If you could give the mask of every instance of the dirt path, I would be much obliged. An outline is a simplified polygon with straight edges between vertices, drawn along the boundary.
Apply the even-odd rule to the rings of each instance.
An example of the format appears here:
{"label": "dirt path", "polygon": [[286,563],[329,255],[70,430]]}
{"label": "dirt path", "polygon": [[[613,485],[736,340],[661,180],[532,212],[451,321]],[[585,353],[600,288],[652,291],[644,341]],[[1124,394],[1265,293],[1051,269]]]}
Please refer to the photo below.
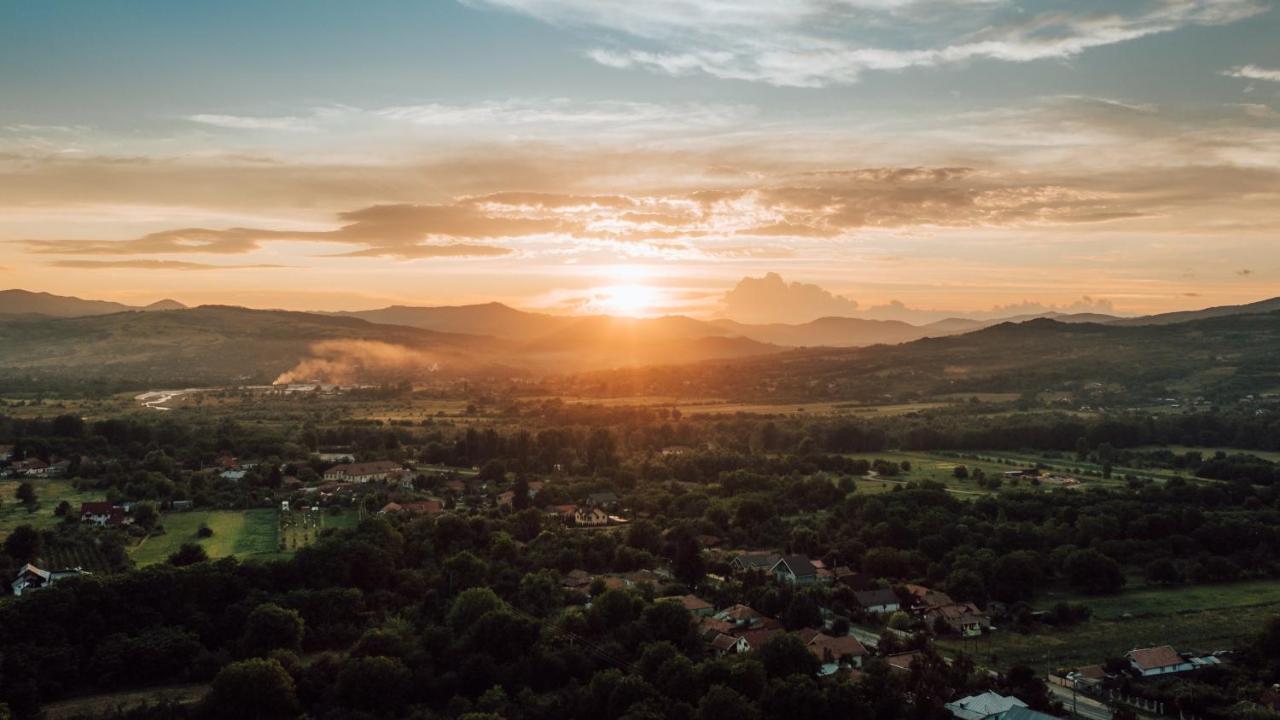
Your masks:
{"label": "dirt path", "polygon": [[209,684],[190,684],[148,688],[136,690],[88,696],[45,704],[43,708],[45,720],[64,720],[78,716],[97,715],[119,708],[130,708],[153,702],[172,700],[182,704],[194,703],[203,698],[210,688]]}

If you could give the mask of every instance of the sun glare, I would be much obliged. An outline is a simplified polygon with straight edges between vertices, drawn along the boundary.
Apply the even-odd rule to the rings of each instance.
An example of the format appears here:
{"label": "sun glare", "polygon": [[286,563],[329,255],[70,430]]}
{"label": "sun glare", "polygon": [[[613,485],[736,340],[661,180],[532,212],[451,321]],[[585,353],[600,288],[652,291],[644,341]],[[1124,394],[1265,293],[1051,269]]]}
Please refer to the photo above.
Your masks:
{"label": "sun glare", "polygon": [[659,300],[658,292],[655,288],[643,285],[633,284],[625,284],[602,287],[598,289],[596,303],[600,310],[609,314],[640,317],[652,314]]}

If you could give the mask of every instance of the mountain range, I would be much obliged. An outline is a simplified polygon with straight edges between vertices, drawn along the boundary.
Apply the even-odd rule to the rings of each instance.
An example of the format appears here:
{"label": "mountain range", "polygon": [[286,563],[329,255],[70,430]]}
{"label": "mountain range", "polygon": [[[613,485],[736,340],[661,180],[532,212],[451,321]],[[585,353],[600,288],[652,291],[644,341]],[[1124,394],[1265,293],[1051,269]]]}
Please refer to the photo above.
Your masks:
{"label": "mountain range", "polygon": [[[903,353],[912,358],[922,348],[960,347],[976,338],[989,351],[1006,356],[1008,349],[992,346],[988,340],[1017,327],[1016,338],[1049,327],[1060,337],[1069,329],[1074,337],[1145,337],[1146,329],[1241,317],[1280,317],[1280,298],[1250,304],[1134,318],[1084,314],[1015,317],[996,322],[954,318],[920,326],[894,321],[831,317],[800,324],[752,324],[674,316],[643,319],[607,316],[564,316],[518,310],[499,303],[446,307],[394,307],[346,313],[312,313],[219,306],[188,307],[168,300],[141,307],[9,289],[0,295],[0,385],[77,382],[152,387],[176,384],[270,383],[277,380],[359,382],[432,374],[442,377],[493,373],[498,376],[533,376],[757,358],[761,363],[785,366],[797,357],[851,358]],[[955,335],[957,345],[936,344]],[[933,368],[947,375],[953,369]]]}

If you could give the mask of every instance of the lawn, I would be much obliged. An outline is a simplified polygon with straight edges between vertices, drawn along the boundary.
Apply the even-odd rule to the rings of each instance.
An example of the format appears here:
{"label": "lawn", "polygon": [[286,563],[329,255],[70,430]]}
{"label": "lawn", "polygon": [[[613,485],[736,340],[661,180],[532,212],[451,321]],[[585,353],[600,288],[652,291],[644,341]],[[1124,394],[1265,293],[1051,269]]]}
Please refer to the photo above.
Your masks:
{"label": "lawn", "polygon": [[[232,557],[270,559],[282,557],[278,543],[278,512],[273,509],[254,509],[242,511],[201,511],[166,513],[160,518],[166,534],[150,537],[132,550],[131,556],[138,567],[163,562],[184,543],[196,543],[203,546],[210,558]],[[199,539],[197,531],[203,523],[213,529],[213,536]]]}
{"label": "lawn", "polygon": [[1233,584],[1192,586],[1172,589],[1140,588],[1108,598],[1046,597],[1036,604],[1043,607],[1065,599],[1086,601],[1094,610],[1094,618],[1073,628],[1053,629],[1026,635],[1000,629],[978,640],[945,639],[938,644],[951,653],[963,650],[978,658],[979,663],[1001,670],[1020,663],[1045,672],[1057,668],[1100,663],[1136,647],[1170,644],[1180,651],[1205,653],[1238,647],[1260,631],[1268,619],[1280,614],[1280,581],[1253,581]]}
{"label": "lawn", "polygon": [[16,527],[26,524],[39,529],[50,528],[62,522],[62,518],[54,515],[54,510],[60,501],[65,500],[70,503],[73,515],[78,514],[82,502],[103,499],[103,494],[93,491],[83,492],[74,488],[68,479],[29,479],[35,489],[38,500],[35,512],[28,512],[27,508],[14,499],[15,491],[23,479],[5,479],[0,482],[0,538],[6,537]]}
{"label": "lawn", "polygon": [[[939,453],[888,451],[884,452],[852,454],[848,457],[864,459],[871,463],[878,459],[900,464],[905,461],[911,463],[911,469],[891,478],[861,478],[857,479],[858,491],[870,494],[891,491],[894,487],[910,482],[930,481],[945,485],[949,492],[964,497],[977,497],[992,494],[990,490],[980,488],[972,478],[961,480],[955,477],[954,470],[957,465],[965,465],[971,471],[981,468],[988,478],[998,477],[1011,466],[986,461],[961,458]],[[1003,487],[1011,487],[1007,482]]]}

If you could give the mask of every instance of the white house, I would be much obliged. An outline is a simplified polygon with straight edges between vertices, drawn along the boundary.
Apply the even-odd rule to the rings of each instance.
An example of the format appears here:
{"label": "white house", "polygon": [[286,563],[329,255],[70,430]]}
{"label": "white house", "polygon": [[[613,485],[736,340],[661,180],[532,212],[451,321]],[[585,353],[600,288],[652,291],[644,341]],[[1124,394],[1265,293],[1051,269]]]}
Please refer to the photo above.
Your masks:
{"label": "white house", "polygon": [[575,525],[586,527],[596,527],[608,525],[609,520],[609,516],[604,510],[598,507],[593,507],[589,508],[580,508],[575,511],[574,516]]}
{"label": "white house", "polygon": [[327,481],[348,482],[361,483],[386,480],[393,474],[399,474],[404,471],[400,464],[392,461],[375,461],[375,462],[341,464],[327,469],[322,478]]}
{"label": "white house", "polygon": [[73,577],[90,574],[78,568],[63,570],[44,570],[28,562],[24,567],[20,569],[15,579],[11,584],[12,593],[16,596],[21,596],[23,592],[51,586],[56,582],[67,577]]}
{"label": "white house", "polygon": [[1189,671],[1196,668],[1195,664],[1181,656],[1172,646],[1164,645],[1155,647],[1131,650],[1125,654],[1125,658],[1130,662],[1131,667],[1141,675],[1145,677]]}

